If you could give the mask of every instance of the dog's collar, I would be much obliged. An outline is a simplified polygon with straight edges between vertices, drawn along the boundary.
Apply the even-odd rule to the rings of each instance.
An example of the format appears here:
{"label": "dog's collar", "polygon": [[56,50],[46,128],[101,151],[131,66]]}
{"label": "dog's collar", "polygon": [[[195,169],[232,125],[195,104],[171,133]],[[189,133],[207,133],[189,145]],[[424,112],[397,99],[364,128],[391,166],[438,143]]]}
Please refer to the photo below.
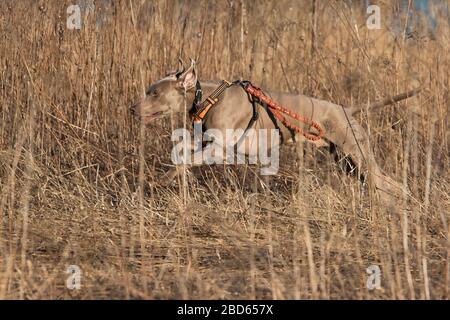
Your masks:
{"label": "dog's collar", "polygon": [[202,98],[203,94],[202,88],[200,82],[197,80],[195,88],[195,92],[193,104],[193,108],[196,110],[198,110],[202,102]]}

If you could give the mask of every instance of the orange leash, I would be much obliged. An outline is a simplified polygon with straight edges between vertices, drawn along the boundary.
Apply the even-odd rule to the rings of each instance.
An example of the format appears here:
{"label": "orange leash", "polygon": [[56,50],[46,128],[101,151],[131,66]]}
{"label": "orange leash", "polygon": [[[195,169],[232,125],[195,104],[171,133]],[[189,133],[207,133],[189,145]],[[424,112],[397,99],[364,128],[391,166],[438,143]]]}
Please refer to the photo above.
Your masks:
{"label": "orange leash", "polygon": [[[316,141],[322,138],[325,132],[318,123],[307,117],[298,114],[294,112],[283,107],[275,101],[270,98],[271,97],[266,96],[262,89],[255,87],[249,83],[244,88],[249,94],[257,98],[262,102],[266,104],[271,110],[276,118],[287,127],[294,131],[303,135],[307,139],[312,141]],[[306,132],[301,128],[289,122],[286,118],[282,113],[287,115],[316,129],[319,132],[316,134]]]}

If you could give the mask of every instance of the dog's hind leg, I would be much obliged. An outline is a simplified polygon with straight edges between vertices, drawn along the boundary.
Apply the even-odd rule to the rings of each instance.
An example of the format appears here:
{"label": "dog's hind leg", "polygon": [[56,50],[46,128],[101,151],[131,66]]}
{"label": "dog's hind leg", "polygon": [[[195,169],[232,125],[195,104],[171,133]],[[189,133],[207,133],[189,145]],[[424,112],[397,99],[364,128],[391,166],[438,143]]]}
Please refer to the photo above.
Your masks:
{"label": "dog's hind leg", "polygon": [[392,203],[395,199],[400,197],[402,193],[402,186],[387,175],[383,174],[374,158],[373,153],[371,149],[369,140],[364,129],[354,118],[349,115],[346,118],[344,113],[344,120],[341,116],[339,120],[330,121],[325,135],[325,138],[337,146],[344,154],[350,158],[358,171],[359,177],[367,178],[368,182],[374,186],[382,201],[386,201]]}

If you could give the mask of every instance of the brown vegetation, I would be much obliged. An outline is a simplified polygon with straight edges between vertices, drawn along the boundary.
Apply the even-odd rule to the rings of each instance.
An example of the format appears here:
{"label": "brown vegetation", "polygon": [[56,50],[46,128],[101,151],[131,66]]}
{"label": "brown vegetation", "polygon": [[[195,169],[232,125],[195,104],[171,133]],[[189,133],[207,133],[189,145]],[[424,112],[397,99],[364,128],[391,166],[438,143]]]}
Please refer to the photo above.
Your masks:
{"label": "brown vegetation", "polygon": [[[450,158],[449,111],[450,25],[440,22],[434,40],[420,32],[411,38],[388,31],[395,7],[387,1],[382,7],[382,30],[367,30],[363,10],[340,1],[163,1],[121,0],[103,15],[102,23],[96,26],[99,9],[89,15],[81,31],[66,29],[68,1],[24,1],[2,0],[0,8],[0,299],[141,298],[233,298],[440,299],[449,299],[449,262]],[[412,195],[405,198],[397,213],[384,207],[353,178],[345,175],[326,152],[308,147],[302,164],[283,153],[284,163],[270,190],[261,186],[253,166],[206,167],[189,172],[186,183],[167,188],[160,187],[157,180],[170,162],[170,132],[182,122],[176,118],[157,121],[143,132],[127,110],[149,84],[176,67],[178,55],[197,58],[201,79],[247,79],[264,88],[303,93],[349,106],[362,106],[357,119],[367,128],[377,160],[384,171],[406,186]],[[428,85],[418,97],[391,106],[367,112],[365,105],[411,89],[424,82]],[[82,270],[81,290],[66,289],[67,266],[78,265]],[[382,275],[381,290],[366,289],[368,266],[379,265]],[[407,17],[404,13],[396,18],[405,26]]]}

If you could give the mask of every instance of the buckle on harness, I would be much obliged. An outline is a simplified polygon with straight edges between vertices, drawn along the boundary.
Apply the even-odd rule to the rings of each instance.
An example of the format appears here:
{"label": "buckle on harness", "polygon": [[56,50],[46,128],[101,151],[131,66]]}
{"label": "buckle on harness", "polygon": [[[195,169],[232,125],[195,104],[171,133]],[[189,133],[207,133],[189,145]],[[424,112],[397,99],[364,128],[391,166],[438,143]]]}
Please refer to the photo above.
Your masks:
{"label": "buckle on harness", "polygon": [[192,111],[192,115],[194,122],[201,122],[208,112],[215,104],[219,102],[219,97],[226,89],[234,84],[226,80],[222,80],[222,82],[211,95],[204,100],[205,101],[201,103],[202,91],[199,81],[196,85],[195,99],[193,105]]}

